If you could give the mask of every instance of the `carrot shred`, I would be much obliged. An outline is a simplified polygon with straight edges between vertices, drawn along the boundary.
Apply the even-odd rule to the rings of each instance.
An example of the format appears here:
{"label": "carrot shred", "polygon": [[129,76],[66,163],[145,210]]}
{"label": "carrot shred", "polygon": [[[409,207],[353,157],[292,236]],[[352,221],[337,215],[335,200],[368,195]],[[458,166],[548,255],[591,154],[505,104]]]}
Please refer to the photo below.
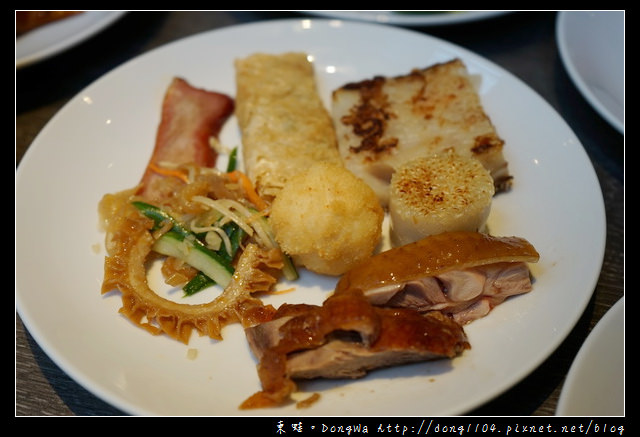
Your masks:
{"label": "carrot shred", "polygon": [[276,290],[268,291],[267,294],[274,295],[278,295],[288,293],[296,290],[295,286],[290,288],[281,290]]}
{"label": "carrot shred", "polygon": [[256,191],[248,177],[243,173],[238,170],[234,170],[234,171],[227,173],[229,177],[232,182],[236,182],[240,181],[250,201],[261,211],[265,210],[268,206],[266,202],[258,195]]}
{"label": "carrot shred", "polygon": [[175,177],[181,180],[186,183],[189,183],[189,180],[187,176],[184,172],[178,170],[174,170],[160,167],[155,164],[151,162],[148,165],[151,170],[156,173],[166,176]]}

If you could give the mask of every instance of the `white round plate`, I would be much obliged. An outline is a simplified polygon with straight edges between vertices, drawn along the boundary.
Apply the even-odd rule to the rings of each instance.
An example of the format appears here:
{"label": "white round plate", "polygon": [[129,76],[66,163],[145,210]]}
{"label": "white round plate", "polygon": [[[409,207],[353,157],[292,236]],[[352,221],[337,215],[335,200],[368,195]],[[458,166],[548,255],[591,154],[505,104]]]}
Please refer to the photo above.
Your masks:
{"label": "white round plate", "polygon": [[314,11],[301,11],[322,17],[362,21],[383,24],[410,26],[449,25],[481,20],[492,18],[510,12],[510,11],[487,10],[485,11],[379,11],[375,10],[371,11],[333,11],[318,10]]}
{"label": "white round plate", "polygon": [[617,130],[624,135],[625,85],[625,11],[563,11],[558,14],[556,29],[557,42],[562,60],[570,77],[583,96],[598,113]]}
{"label": "white round plate", "polygon": [[113,23],[123,15],[125,11],[85,11],[84,13],[76,15],[42,26],[16,38],[16,69],[20,68],[43,60],[66,50],[84,41]]}
{"label": "white round plate", "polygon": [[[197,35],[158,48],[115,69],[80,92],[44,127],[23,158],[16,175],[16,304],[22,320],[42,349],[68,374],[99,397],[130,414],[141,415],[453,415],[467,413],[513,386],[538,366],[557,348],[579,319],[595,287],[604,254],[605,218],[602,194],[593,167],[575,134],[542,98],[507,71],[458,46],[402,28],[375,24],[318,19],[270,21],[226,28]],[[105,239],[98,227],[97,205],[104,194],[136,186],[152,153],[163,95],[173,76],[181,76],[194,85],[235,95],[234,60],[258,52],[278,53],[303,50],[313,57],[321,96],[329,108],[331,91],[343,84],[380,74],[397,75],[458,57],[482,80],[479,90],[485,108],[506,143],[505,155],[515,179],[512,191],[495,197],[488,223],[493,234],[525,237],[539,250],[542,259],[531,268],[536,278],[533,291],[499,305],[489,316],[466,326],[472,348],[459,358],[379,370],[355,381],[317,381],[299,385],[304,395],[319,390],[322,399],[307,411],[290,406],[274,409],[239,411],[240,403],[260,388],[256,365],[240,327],[233,324],[224,331],[225,339],[219,342],[196,336],[187,347],[164,336],[152,336],[117,313],[122,301],[118,292],[101,296]],[[337,279],[303,273],[295,292],[274,296],[268,303],[322,302],[332,290]],[[241,145],[236,119],[232,117],[221,132],[221,143],[230,147]],[[198,349],[197,360],[187,359],[188,348]]]}
{"label": "white round plate", "polygon": [[607,312],[597,324],[587,338],[576,356],[564,383],[557,407],[556,414],[560,416],[588,416],[592,417],[613,416],[623,416],[625,401],[625,367],[624,363],[625,327],[624,296]]}

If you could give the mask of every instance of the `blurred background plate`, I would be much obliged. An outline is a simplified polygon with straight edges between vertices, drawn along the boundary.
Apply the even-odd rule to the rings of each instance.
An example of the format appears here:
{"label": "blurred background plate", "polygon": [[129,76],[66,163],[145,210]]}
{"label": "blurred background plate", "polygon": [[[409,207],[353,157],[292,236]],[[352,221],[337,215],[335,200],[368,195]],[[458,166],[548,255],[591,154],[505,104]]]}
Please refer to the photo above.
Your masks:
{"label": "blurred background plate", "polygon": [[491,18],[510,12],[508,11],[487,10],[485,11],[303,11],[303,12],[323,17],[345,19],[395,25],[412,26],[444,25],[455,24]]}
{"label": "blurred background plate", "polygon": [[571,11],[558,13],[556,30],[557,42],[562,60],[569,75],[578,89],[595,110],[617,130],[624,134],[624,120],[625,16],[624,11]]}
{"label": "blurred background plate", "polygon": [[556,414],[564,416],[619,416],[624,415],[624,383],[625,379],[624,356],[624,296],[603,316],[589,335],[577,355],[569,371],[560,396]]}
{"label": "blurred background plate", "polygon": [[15,52],[16,56],[16,68],[21,68],[40,61],[57,54],[78,44],[104,29],[122,16],[126,11],[86,11],[86,12],[53,22],[31,31],[16,38]]}

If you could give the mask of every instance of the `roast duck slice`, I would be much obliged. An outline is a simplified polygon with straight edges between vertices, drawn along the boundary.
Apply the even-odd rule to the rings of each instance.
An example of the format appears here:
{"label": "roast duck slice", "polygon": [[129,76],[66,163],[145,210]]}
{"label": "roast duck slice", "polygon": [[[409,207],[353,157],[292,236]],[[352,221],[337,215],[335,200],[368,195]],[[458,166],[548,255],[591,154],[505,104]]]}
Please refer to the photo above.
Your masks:
{"label": "roast duck slice", "polygon": [[529,292],[533,287],[528,263],[538,262],[539,254],[527,240],[517,237],[500,237],[478,232],[448,232],[431,236],[410,244],[392,249],[374,256],[366,263],[344,274],[338,283],[335,292],[339,294],[347,290],[360,289],[373,304],[381,306],[414,308],[422,312],[437,310],[451,317],[459,323],[465,324],[488,314],[490,310],[510,296]]}
{"label": "roast duck slice", "polygon": [[258,372],[263,389],[243,403],[242,408],[255,408],[275,406],[285,402],[296,389],[294,379],[329,378],[359,378],[371,369],[405,363],[441,358],[453,358],[470,347],[462,326],[436,312],[426,316],[413,309],[375,307],[369,302],[361,292],[356,290],[332,295],[320,306],[301,304],[284,304],[276,312],[271,321],[244,329],[253,353],[259,359]]}
{"label": "roast duck slice", "polygon": [[538,261],[538,254],[530,243],[518,237],[496,237],[474,232],[454,232],[437,235],[406,246],[395,248],[372,257],[368,262],[346,273],[338,283],[335,292],[320,306],[301,304],[284,304],[275,313],[272,320],[244,329],[253,354],[259,359],[258,372],[263,389],[244,402],[242,408],[254,408],[274,406],[285,402],[296,389],[294,380],[317,378],[359,378],[373,369],[407,363],[445,358],[454,358],[471,347],[457,314],[465,314],[462,320],[481,313],[470,309],[495,305],[511,295],[531,290],[530,274],[526,263]]}

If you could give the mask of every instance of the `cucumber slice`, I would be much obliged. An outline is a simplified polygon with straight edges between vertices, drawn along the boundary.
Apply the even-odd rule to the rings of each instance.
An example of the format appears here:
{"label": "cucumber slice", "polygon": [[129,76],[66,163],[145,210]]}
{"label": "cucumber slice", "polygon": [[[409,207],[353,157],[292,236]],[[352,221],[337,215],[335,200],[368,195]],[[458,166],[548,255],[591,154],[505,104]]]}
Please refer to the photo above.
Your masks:
{"label": "cucumber slice", "polygon": [[234,270],[229,261],[207,247],[197,238],[195,234],[188,230],[170,215],[158,207],[137,200],[132,204],[146,216],[154,220],[156,227],[169,220],[173,228],[164,234],[154,243],[153,250],[163,255],[175,257],[182,260],[191,266],[199,270],[208,277],[225,288],[231,280]]}
{"label": "cucumber slice", "polygon": [[179,233],[171,230],[160,237],[153,245],[153,250],[161,254],[174,257],[182,260],[203,273],[208,277],[223,287],[227,286],[232,278],[234,270],[230,264],[219,255],[205,246],[194,237],[184,237]]}

